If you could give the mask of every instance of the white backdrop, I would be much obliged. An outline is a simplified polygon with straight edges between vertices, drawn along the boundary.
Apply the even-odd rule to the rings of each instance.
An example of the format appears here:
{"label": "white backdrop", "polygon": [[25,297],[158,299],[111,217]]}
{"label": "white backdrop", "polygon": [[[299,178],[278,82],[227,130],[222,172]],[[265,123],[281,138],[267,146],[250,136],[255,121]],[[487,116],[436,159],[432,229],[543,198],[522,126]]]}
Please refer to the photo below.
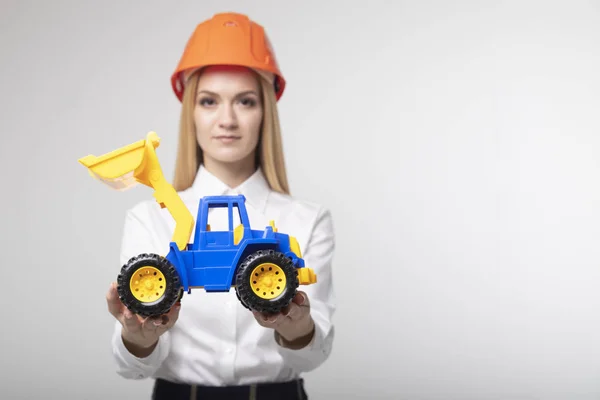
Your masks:
{"label": "white backdrop", "polygon": [[335,317],[337,333],[333,354],[324,366],[306,376],[311,399],[598,399],[600,395],[600,186],[600,2],[368,1],[352,7],[349,2],[217,1],[0,1],[0,6],[0,158],[2,177],[3,322],[0,397],[10,399],[56,398],[91,399],[148,399],[152,381],[126,381],[115,374],[109,346],[114,321],[106,309],[105,292],[117,273],[120,235],[125,210],[152,193],[143,186],[126,193],[112,192],[90,177],[76,159],[91,153],[98,155],[142,138],[152,129],[163,139],[158,152],[166,176],[173,176],[179,107],[168,81],[186,41],[198,22],[224,10],[246,13],[266,27],[289,85],[280,105],[292,194],[330,206],[336,222],[335,286],[340,307]]}

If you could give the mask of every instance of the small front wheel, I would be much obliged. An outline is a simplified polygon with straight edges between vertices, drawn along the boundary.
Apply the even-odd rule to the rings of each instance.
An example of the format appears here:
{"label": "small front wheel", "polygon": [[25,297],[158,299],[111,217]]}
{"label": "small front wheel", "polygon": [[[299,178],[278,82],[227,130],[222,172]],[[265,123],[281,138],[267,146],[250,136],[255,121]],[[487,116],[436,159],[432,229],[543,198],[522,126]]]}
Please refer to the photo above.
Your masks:
{"label": "small front wheel", "polygon": [[180,298],[182,287],[180,278],[174,266],[164,257],[154,254],[142,254],[130,259],[122,268],[117,280],[117,287],[120,299],[129,310],[144,317],[158,316],[169,312],[171,308]]}
{"label": "small front wheel", "polygon": [[291,259],[279,252],[272,250],[260,250],[248,256],[239,267],[236,274],[236,290],[239,300],[246,308],[260,312],[277,313],[291,302],[299,285],[297,271]]}

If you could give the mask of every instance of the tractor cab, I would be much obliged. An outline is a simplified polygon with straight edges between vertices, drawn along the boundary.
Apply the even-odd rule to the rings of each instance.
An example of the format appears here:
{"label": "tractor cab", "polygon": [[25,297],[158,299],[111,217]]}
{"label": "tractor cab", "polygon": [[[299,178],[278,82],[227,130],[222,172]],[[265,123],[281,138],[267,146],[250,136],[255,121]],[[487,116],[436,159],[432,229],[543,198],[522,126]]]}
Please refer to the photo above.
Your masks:
{"label": "tractor cab", "polygon": [[220,196],[208,196],[201,199],[199,204],[197,222],[193,244],[191,245],[190,250],[198,250],[216,248],[233,248],[239,245],[243,238],[250,238],[252,234],[245,204],[245,195]]}

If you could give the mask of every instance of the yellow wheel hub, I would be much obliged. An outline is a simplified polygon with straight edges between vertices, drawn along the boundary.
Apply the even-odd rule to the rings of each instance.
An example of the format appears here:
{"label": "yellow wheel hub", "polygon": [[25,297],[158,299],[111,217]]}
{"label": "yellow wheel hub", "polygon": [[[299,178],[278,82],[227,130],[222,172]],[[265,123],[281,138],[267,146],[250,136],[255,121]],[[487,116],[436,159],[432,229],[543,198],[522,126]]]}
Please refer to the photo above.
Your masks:
{"label": "yellow wheel hub", "polygon": [[152,302],[157,300],[165,293],[166,283],[164,275],[157,268],[148,266],[139,268],[132,276],[130,282],[130,288],[131,292],[136,299],[142,302]]}
{"label": "yellow wheel hub", "polygon": [[283,269],[276,265],[271,263],[264,263],[257,266],[252,272],[250,284],[253,292],[261,298],[266,299],[272,299],[277,297],[285,290],[286,284],[286,278]]}

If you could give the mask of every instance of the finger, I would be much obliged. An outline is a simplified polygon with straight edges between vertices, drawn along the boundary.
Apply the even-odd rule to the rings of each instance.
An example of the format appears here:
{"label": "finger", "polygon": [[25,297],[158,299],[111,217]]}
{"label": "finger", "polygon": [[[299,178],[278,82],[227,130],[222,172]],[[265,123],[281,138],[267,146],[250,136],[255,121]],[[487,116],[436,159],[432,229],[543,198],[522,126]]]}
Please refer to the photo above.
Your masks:
{"label": "finger", "polygon": [[177,320],[179,315],[179,307],[176,306],[166,314],[161,317],[161,324],[156,327],[156,331],[159,335],[173,327]]}
{"label": "finger", "polygon": [[171,320],[171,317],[177,317],[179,313],[179,311],[181,307],[181,303],[179,301],[172,306],[166,314]]}
{"label": "finger", "polygon": [[168,311],[167,316],[169,320],[167,324],[167,325],[172,326],[178,320],[180,312],[181,307],[181,303],[177,303]]}
{"label": "finger", "polygon": [[158,317],[154,316],[156,317],[148,317],[143,320],[142,325],[142,329],[146,332],[150,333],[155,332],[157,327],[161,325],[163,323],[162,316],[158,316]]}
{"label": "finger", "polygon": [[135,332],[139,330],[142,324],[139,317],[131,312],[129,309],[125,308],[123,312],[122,323],[127,330],[131,332]]}
{"label": "finger", "polygon": [[253,310],[252,312],[256,320],[262,325],[262,324],[266,324],[268,322],[267,317],[268,316],[260,312],[256,311]]}
{"label": "finger", "polygon": [[252,311],[254,317],[256,321],[260,326],[265,327],[265,323],[261,318],[260,314],[254,311]]}
{"label": "finger", "polygon": [[118,295],[117,286],[116,282],[112,282],[106,295],[108,310],[114,317],[118,319],[122,313],[123,305]]}
{"label": "finger", "polygon": [[158,319],[163,323],[160,325],[173,325],[178,318],[179,316],[179,312],[181,308],[181,303],[177,302],[170,308],[168,312],[160,316],[155,317]]}
{"label": "finger", "polygon": [[309,307],[310,303],[308,297],[306,293],[302,291],[298,291],[294,297],[292,301],[294,303],[298,305],[298,306]]}
{"label": "finger", "polygon": [[281,314],[283,314],[285,316],[289,315],[289,313],[294,306],[298,306],[295,303],[291,302],[289,302],[291,303],[281,309]]}
{"label": "finger", "polygon": [[156,320],[162,323],[155,328],[159,334],[171,328],[175,324],[178,319],[181,306],[179,303],[170,309],[168,313],[161,316]]}
{"label": "finger", "polygon": [[300,306],[295,303],[291,303],[288,307],[289,307],[289,310],[284,315],[290,319],[292,320],[296,320],[301,318],[306,314],[308,313],[308,309],[309,308]]}
{"label": "finger", "polygon": [[274,327],[279,325],[285,318],[281,313],[273,314],[269,314],[253,311],[255,318],[261,326],[266,327]]}

